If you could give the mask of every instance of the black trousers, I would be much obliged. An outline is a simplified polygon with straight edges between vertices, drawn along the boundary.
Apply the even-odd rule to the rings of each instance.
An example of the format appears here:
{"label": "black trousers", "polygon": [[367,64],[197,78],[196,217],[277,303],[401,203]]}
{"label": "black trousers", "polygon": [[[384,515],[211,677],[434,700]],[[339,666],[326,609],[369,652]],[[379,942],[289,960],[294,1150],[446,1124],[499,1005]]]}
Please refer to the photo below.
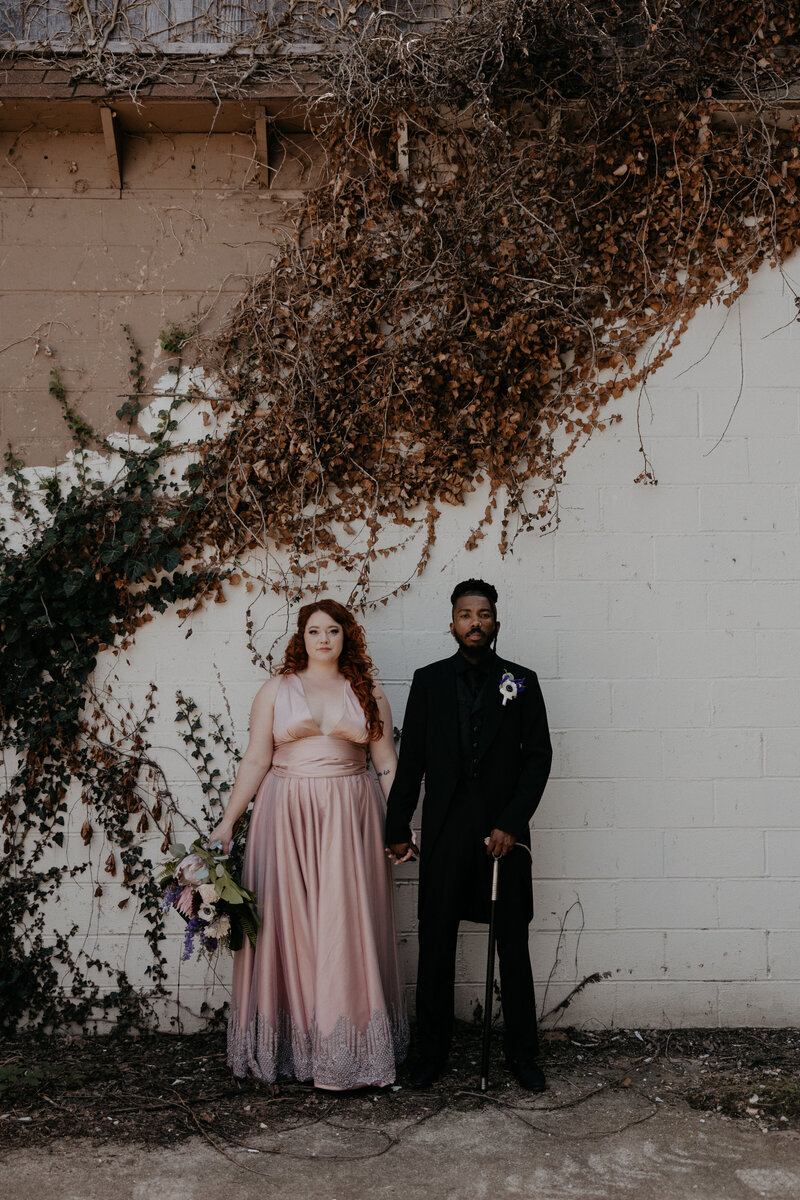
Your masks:
{"label": "black trousers", "polygon": [[[417,1054],[424,1061],[443,1062],[449,1050],[453,1027],[456,946],[460,920],[487,920],[491,885],[492,863],[482,839],[464,819],[449,819],[431,858],[424,866],[425,878],[419,917],[419,951],[416,1002]],[[539,1055],[534,989],[528,942],[528,905],[518,899],[530,885],[530,859],[527,849],[519,845],[500,861],[496,925],[503,1021],[503,1047],[508,1057],[532,1060]]]}

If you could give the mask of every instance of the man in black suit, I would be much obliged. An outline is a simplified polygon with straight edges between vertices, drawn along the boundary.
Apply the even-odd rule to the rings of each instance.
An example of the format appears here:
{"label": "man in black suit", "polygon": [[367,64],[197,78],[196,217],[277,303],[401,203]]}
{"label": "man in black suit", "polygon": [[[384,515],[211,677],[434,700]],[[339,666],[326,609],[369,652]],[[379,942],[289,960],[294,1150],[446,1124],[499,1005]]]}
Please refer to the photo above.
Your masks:
{"label": "man in black suit", "polygon": [[544,1091],[545,1079],[537,1061],[539,1049],[527,928],[533,914],[529,823],[547,783],[552,755],[545,708],[535,672],[497,656],[494,647],[498,631],[496,589],[482,580],[469,579],[453,591],[451,632],[459,647],[453,656],[415,671],[405,714],[398,768],[388,801],[386,840],[390,856],[401,862],[413,853],[410,824],[424,776],[419,893],[419,953],[417,987],[417,1062],[411,1077],[415,1086],[426,1086],[436,1079],[445,1065],[452,1035],[456,944],[460,920],[488,921],[492,856],[502,856],[496,916],[506,1063],[528,1090]]}

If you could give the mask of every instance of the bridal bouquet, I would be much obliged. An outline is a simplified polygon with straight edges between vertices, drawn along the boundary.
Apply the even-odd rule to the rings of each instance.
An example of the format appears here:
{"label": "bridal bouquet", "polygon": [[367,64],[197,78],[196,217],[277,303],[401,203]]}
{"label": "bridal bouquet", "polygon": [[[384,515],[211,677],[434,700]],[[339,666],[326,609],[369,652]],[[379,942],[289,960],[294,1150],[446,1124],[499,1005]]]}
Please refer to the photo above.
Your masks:
{"label": "bridal bouquet", "polygon": [[170,859],[162,864],[159,882],[165,889],[162,905],[164,912],[173,906],[186,922],[182,960],[190,959],[197,937],[200,951],[215,952],[222,947],[233,951],[242,948],[245,936],[255,946],[259,922],[253,907],[255,896],[234,879],[227,866],[229,855],[224,854],[221,841],[206,845],[203,839],[196,839],[188,849],[178,842],[170,846]]}

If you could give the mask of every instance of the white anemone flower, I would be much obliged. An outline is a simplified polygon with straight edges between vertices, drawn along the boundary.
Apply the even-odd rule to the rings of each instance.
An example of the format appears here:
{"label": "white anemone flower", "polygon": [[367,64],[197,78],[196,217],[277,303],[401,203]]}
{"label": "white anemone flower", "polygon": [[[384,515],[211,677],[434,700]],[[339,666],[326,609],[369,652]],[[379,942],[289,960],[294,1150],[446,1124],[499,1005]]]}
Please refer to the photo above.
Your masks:
{"label": "white anemone flower", "polygon": [[505,671],[501,678],[499,690],[502,697],[503,706],[505,706],[509,700],[515,700],[518,696],[525,688],[525,676],[515,679],[513,675],[510,671]]}

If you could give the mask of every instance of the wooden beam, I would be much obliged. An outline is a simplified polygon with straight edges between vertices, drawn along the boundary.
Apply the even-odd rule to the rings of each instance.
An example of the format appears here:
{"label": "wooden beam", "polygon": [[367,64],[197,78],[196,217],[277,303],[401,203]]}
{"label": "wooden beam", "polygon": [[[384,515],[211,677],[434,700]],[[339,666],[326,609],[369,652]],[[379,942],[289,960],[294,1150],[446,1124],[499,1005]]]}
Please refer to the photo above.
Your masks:
{"label": "wooden beam", "polygon": [[122,191],[122,167],[121,140],[119,128],[115,111],[105,105],[101,105],[100,113],[111,186]]}
{"label": "wooden beam", "polygon": [[257,174],[265,183],[267,187],[271,186],[269,155],[268,119],[266,114],[266,110],[262,107],[257,110],[255,121],[255,130],[257,165]]}

